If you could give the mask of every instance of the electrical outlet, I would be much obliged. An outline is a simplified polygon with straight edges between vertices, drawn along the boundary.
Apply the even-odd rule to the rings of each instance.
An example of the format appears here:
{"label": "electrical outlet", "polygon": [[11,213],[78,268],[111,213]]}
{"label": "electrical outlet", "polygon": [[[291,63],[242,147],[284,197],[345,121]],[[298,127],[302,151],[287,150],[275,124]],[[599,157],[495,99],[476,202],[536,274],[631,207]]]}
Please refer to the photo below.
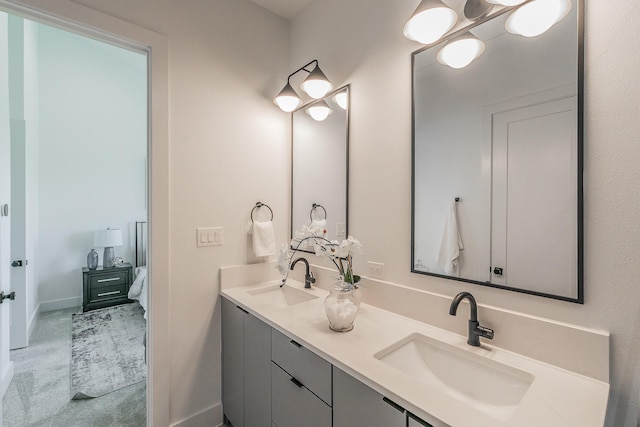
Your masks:
{"label": "electrical outlet", "polygon": [[337,224],[336,222],[336,237],[346,237],[346,225],[347,224],[338,222]]}
{"label": "electrical outlet", "polygon": [[382,279],[384,278],[385,271],[385,267],[383,263],[368,261],[368,269],[369,277],[373,278]]}
{"label": "electrical outlet", "polygon": [[224,241],[223,228],[221,227],[211,227],[207,228],[197,228],[197,247],[219,246],[223,245]]}

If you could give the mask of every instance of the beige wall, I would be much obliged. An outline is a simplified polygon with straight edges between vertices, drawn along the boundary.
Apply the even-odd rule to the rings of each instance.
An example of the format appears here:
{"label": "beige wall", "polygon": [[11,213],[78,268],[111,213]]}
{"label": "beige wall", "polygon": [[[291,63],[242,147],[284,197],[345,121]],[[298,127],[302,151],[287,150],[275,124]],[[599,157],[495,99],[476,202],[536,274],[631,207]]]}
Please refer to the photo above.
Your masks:
{"label": "beige wall", "polygon": [[385,263],[387,280],[452,296],[463,289],[473,292],[478,302],[612,332],[612,391],[608,417],[608,426],[636,426],[638,405],[640,334],[640,259],[637,252],[640,242],[640,147],[639,143],[640,57],[637,52],[637,22],[640,18],[640,3],[634,0],[614,2],[588,1],[586,15],[585,148],[585,302],[583,306],[410,273],[411,145],[411,52],[421,46],[402,37],[402,26],[420,1],[399,2],[380,0],[317,0],[292,21],[290,64],[292,69],[315,57],[334,84],[352,83],[349,231],[363,243],[364,254],[357,259],[356,268],[364,272],[367,260]]}

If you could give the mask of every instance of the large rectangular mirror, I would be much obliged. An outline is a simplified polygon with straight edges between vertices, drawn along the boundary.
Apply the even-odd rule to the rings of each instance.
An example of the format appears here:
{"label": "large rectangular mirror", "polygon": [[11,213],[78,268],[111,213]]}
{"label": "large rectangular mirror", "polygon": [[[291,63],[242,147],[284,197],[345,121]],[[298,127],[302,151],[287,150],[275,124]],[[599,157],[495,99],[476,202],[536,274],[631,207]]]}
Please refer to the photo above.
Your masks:
{"label": "large rectangular mirror", "polygon": [[[329,94],[323,99],[306,104],[292,114],[292,157],[291,236],[305,225],[313,225],[326,228],[326,237],[331,240],[346,238],[348,231],[348,215],[347,210],[348,188],[349,102],[349,86],[347,85]],[[310,251],[312,247],[304,247],[300,250]]]}
{"label": "large rectangular mirror", "polygon": [[579,303],[583,303],[582,266],[582,94],[583,42],[582,2],[574,0],[569,15],[540,36],[528,38],[505,32],[506,12],[471,28],[469,32],[485,43],[485,52],[465,68],[455,69],[440,63],[436,56],[445,42],[413,53],[412,272],[442,277]]}

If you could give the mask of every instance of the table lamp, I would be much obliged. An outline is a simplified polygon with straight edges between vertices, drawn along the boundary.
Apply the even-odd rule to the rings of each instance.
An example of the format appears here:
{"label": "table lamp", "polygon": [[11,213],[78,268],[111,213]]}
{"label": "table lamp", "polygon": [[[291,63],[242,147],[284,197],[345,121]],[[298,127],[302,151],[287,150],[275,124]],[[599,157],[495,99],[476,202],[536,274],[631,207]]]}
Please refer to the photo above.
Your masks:
{"label": "table lamp", "polygon": [[94,247],[104,247],[103,262],[103,268],[113,267],[114,250],[114,246],[122,246],[123,243],[121,229],[108,229],[96,231],[94,237]]}

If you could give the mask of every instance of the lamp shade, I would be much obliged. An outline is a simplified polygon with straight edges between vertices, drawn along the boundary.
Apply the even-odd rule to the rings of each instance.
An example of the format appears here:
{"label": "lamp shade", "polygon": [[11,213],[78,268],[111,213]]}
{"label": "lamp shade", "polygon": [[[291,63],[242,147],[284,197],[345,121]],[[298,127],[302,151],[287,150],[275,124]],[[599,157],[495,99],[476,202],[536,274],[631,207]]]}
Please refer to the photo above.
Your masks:
{"label": "lamp shade", "polygon": [[410,18],[406,23],[403,30],[405,37],[411,40],[417,41],[423,44],[430,44],[438,40],[456,24],[458,18],[456,12],[452,9],[448,7],[440,0],[422,0],[418,7]]}
{"label": "lamp shade", "polygon": [[300,99],[295,91],[288,82],[285,86],[275,98],[274,102],[282,111],[287,112],[292,112],[302,104],[302,100]]}
{"label": "lamp shade", "polygon": [[534,37],[540,35],[548,30],[555,24],[564,18],[569,12],[572,6],[570,0],[534,0],[516,9],[506,21],[505,26],[506,30],[511,33],[528,37]]}
{"label": "lamp shade", "polygon": [[312,105],[304,111],[311,116],[314,120],[319,121],[323,121],[333,112],[326,102],[323,100]]}
{"label": "lamp shade", "polygon": [[443,64],[457,69],[465,67],[482,54],[485,49],[485,44],[480,40],[476,38],[470,33],[467,32],[461,36],[447,43],[437,54],[437,61]]}
{"label": "lamp shade", "polygon": [[100,230],[95,232],[94,237],[94,247],[107,247],[122,246],[123,242],[121,230],[119,229],[107,229],[105,230]]}
{"label": "lamp shade", "polygon": [[312,71],[302,83],[301,86],[302,90],[306,92],[309,96],[315,99],[319,99],[325,96],[333,87],[333,86],[319,67],[320,66],[316,66]]}
{"label": "lamp shade", "polygon": [[341,108],[345,110],[348,108],[348,99],[347,92],[343,91],[336,94],[332,97],[332,100]]}

